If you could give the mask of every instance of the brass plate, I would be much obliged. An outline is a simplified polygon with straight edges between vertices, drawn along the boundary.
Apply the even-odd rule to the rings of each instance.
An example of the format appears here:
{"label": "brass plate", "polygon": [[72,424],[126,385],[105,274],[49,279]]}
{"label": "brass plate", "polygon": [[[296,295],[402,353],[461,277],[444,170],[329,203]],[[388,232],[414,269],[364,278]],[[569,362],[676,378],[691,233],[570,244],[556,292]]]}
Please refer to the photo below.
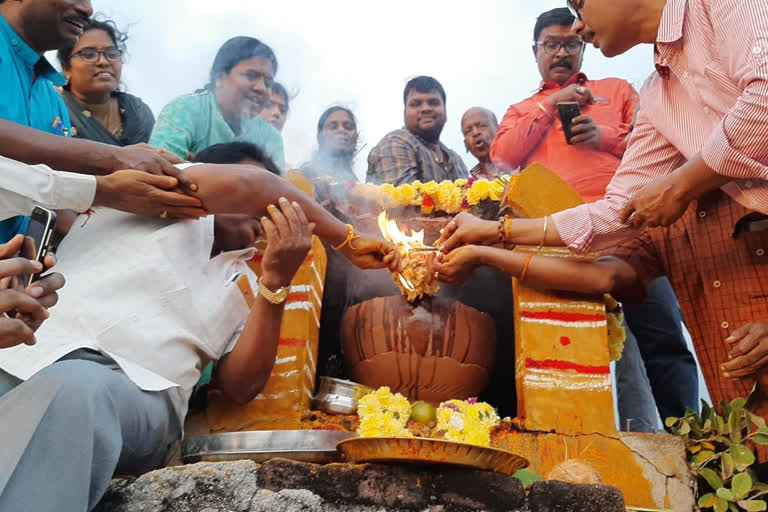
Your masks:
{"label": "brass plate", "polygon": [[376,463],[396,462],[401,463],[432,464],[446,464],[496,472],[511,475],[528,465],[528,460],[505,450],[436,439],[387,437],[369,438],[357,437],[341,441],[337,446],[348,461],[359,463],[365,462]]}

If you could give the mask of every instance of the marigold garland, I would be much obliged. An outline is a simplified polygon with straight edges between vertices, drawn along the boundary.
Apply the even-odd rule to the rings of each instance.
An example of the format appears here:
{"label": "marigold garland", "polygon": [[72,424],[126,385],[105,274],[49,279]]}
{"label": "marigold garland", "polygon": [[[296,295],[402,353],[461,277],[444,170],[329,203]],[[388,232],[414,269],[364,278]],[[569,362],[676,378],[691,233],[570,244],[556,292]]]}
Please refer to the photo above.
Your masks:
{"label": "marigold garland", "polygon": [[434,210],[454,214],[471,208],[486,200],[499,201],[503,198],[505,188],[509,180],[509,176],[504,176],[492,181],[473,179],[462,179],[451,181],[421,183],[417,181],[395,187],[391,184],[376,185],[362,183],[354,185],[351,189],[351,195],[363,198],[375,202],[382,208],[420,206],[424,214],[431,214]]}

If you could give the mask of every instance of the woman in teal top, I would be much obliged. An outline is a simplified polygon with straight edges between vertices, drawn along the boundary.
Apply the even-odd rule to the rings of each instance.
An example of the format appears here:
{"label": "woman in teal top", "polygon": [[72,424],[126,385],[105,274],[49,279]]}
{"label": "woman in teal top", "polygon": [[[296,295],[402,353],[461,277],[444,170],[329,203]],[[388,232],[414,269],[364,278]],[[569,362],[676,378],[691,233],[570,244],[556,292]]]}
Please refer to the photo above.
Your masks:
{"label": "woman in teal top", "polygon": [[254,38],[242,36],[230,39],[221,47],[216,56],[210,74],[210,82],[204,89],[177,98],[165,106],[158,117],[149,143],[186,159],[215,144],[239,141],[250,142],[260,147],[281,169],[285,169],[284,149],[281,134],[269,123],[258,116],[269,100],[278,62],[270,47]]}

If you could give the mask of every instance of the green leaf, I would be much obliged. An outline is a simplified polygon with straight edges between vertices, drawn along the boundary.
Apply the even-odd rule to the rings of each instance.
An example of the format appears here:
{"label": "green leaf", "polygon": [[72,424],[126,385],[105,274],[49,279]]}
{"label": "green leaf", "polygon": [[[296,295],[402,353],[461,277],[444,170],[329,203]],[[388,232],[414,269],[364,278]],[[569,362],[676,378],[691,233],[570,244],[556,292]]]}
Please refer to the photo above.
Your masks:
{"label": "green leaf", "polygon": [[731,413],[728,418],[728,422],[729,426],[731,440],[735,443],[740,443],[742,440],[742,425],[741,418],[743,410],[741,409],[734,409]]}
{"label": "green leaf", "polygon": [[713,420],[715,415],[714,411],[709,404],[705,401],[701,399],[701,417],[705,422],[708,420]]}
{"label": "green leaf", "polygon": [[758,429],[763,429],[768,430],[766,427],[767,426],[765,419],[761,416],[757,414],[751,414],[751,420],[754,425],[758,427]]}
{"label": "green leaf", "polygon": [[718,476],[716,472],[711,469],[707,468],[699,469],[699,475],[705,479],[711,488],[715,491],[723,486],[723,480]]}
{"label": "green leaf", "polygon": [[768,505],[764,500],[745,500],[738,503],[741,508],[750,512],[754,512],[767,511]]}
{"label": "green leaf", "polygon": [[727,512],[729,504],[727,500],[718,497],[714,507],[715,512]]}
{"label": "green leaf", "polygon": [[745,406],[747,402],[747,398],[740,397],[732,400],[730,404],[731,408],[732,411],[744,409]]}
{"label": "green leaf", "polygon": [[533,484],[533,483],[538,482],[543,480],[541,476],[534,472],[526,469],[519,469],[513,476],[522,482],[523,488],[527,488]]}
{"label": "green leaf", "polygon": [[753,452],[745,446],[740,444],[734,444],[730,447],[729,451],[733,458],[733,461],[737,470],[742,471],[753,464],[755,461],[755,457]]}
{"label": "green leaf", "polygon": [[730,479],[734,472],[735,465],[733,457],[730,453],[724,453],[721,458],[721,463],[722,475],[724,481]]}
{"label": "green leaf", "polygon": [[714,507],[717,501],[717,496],[713,493],[709,493],[700,497],[698,501],[698,506],[701,508],[707,508]]}
{"label": "green leaf", "polygon": [[702,450],[695,454],[692,458],[693,462],[698,465],[704,463],[716,455],[713,451],[706,450]]}
{"label": "green leaf", "polygon": [[735,501],[735,496],[732,490],[726,487],[722,487],[716,490],[716,495],[720,498],[731,502]]}
{"label": "green leaf", "polygon": [[691,426],[689,423],[685,422],[681,422],[680,427],[679,425],[678,431],[679,435],[683,436],[688,435],[691,431]]}
{"label": "green leaf", "polygon": [[668,428],[672,428],[679,420],[679,418],[675,417],[667,417],[665,421],[665,426]]}
{"label": "green leaf", "polygon": [[716,426],[716,430],[719,435],[727,435],[731,432],[728,426],[723,417],[717,416],[715,419]]}
{"label": "green leaf", "polygon": [[735,497],[735,501],[743,499],[752,489],[752,479],[748,473],[740,473],[735,475],[731,483],[732,490]]}

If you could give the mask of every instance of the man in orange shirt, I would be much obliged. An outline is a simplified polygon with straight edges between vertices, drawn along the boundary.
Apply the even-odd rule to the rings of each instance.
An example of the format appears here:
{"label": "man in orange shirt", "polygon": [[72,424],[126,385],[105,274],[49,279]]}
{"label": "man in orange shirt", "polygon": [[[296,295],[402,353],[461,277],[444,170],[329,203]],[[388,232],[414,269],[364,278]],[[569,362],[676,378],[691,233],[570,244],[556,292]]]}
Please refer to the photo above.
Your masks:
{"label": "man in orange shirt", "polygon": [[[491,146],[491,160],[522,169],[536,161],[550,168],[573,187],[587,203],[602,199],[624,153],[638,102],[638,94],[627,81],[615,78],[592,81],[581,72],[585,41],[571,30],[575,18],[567,8],[559,8],[540,14],[535,27],[533,51],[542,77],[540,88],[533,96],[509,108]],[[628,338],[629,348],[617,366],[619,409],[623,429],[627,419],[632,419],[631,430],[655,430],[656,423],[648,394],[642,392],[646,372],[661,418],[683,415],[686,409],[698,410],[698,379],[695,359],[688,349],[683,334],[680,307],[667,279],[663,278],[651,284],[645,303],[625,307],[627,322],[636,338],[642,362]],[[557,107],[558,102],[578,102],[582,114],[574,119],[570,144],[566,139]]]}
{"label": "man in orange shirt", "polygon": [[[558,8],[543,14],[538,18],[534,32],[535,43],[533,49],[542,78],[538,91],[531,97],[510,107],[505,115],[491,148],[491,158],[495,161],[502,161],[510,167],[523,169],[533,162],[538,162],[553,170],[567,182],[588,202],[601,199],[622,158],[638,100],[638,94],[628,82],[615,78],[590,80],[581,72],[585,43],[582,38],[571,31],[573,16],[566,8]],[[556,106],[558,102],[578,102],[583,115],[574,119],[573,136],[570,145],[566,140]]]}

